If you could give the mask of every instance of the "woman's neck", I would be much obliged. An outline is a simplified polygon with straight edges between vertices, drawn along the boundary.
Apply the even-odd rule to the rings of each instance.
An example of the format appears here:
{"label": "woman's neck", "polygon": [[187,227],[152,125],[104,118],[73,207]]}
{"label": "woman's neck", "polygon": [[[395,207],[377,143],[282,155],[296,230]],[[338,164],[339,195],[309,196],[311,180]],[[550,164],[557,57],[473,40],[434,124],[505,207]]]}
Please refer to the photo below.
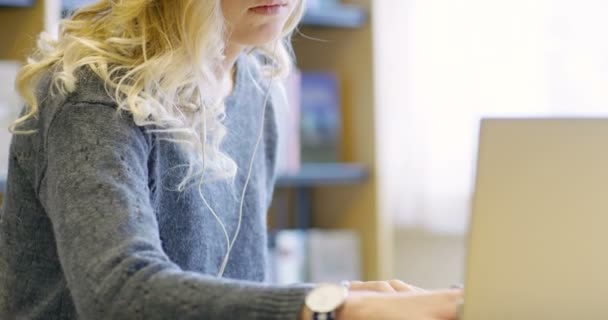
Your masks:
{"label": "woman's neck", "polygon": [[243,46],[238,45],[234,44],[227,44],[224,54],[224,61],[222,67],[220,80],[222,81],[223,95],[225,97],[231,94],[234,88],[234,84],[236,80],[235,73],[236,75],[235,69],[236,61],[238,57],[243,50]]}
{"label": "woman's neck", "polygon": [[222,67],[223,67],[224,74],[229,74],[233,68],[235,64],[238,57],[243,50],[245,48],[241,45],[233,44],[228,44],[225,49],[224,52],[224,62]]}

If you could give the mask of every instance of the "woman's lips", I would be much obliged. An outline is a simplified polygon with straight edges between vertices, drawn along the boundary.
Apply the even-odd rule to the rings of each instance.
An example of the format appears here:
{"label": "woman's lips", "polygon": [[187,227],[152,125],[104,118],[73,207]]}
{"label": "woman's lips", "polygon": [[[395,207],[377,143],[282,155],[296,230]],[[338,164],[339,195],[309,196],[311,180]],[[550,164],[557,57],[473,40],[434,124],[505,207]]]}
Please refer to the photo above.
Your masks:
{"label": "woman's lips", "polygon": [[286,8],[286,4],[276,4],[274,5],[264,5],[251,8],[249,10],[254,13],[264,15],[275,15],[279,13],[285,8]]}

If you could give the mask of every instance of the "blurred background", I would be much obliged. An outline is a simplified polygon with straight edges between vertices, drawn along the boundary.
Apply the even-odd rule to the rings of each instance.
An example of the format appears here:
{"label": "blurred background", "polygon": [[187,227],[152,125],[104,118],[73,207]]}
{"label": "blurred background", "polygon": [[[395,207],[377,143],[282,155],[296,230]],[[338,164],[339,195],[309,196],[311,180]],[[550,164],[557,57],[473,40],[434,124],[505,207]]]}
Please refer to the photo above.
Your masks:
{"label": "blurred background", "polygon": [[[399,278],[422,287],[436,288],[462,283],[465,265],[467,228],[473,187],[479,118],[487,116],[562,116],[567,115],[606,116],[608,109],[608,43],[605,34],[608,29],[608,2],[601,0],[352,0],[309,0],[307,14],[294,41],[298,67],[285,82],[289,107],[278,112],[282,136],[280,151],[280,174],[268,224],[272,232],[269,262],[271,281],[281,283],[354,279],[382,279]],[[19,110],[20,103],[13,90],[14,74],[33,46],[37,34],[44,30],[56,35],[61,17],[90,1],[30,0],[0,0],[0,191],[6,174],[9,136],[6,128]]]}

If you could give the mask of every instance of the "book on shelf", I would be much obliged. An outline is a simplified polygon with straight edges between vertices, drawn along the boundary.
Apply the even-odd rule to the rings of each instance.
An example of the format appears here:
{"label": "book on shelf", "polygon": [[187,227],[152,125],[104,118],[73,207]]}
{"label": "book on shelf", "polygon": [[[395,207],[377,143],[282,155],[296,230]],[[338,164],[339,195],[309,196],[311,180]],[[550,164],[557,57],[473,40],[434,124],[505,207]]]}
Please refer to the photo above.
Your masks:
{"label": "book on shelf", "polygon": [[267,263],[268,271],[267,273],[269,282],[279,284],[287,284],[300,283],[304,282],[307,277],[306,266],[306,232],[302,230],[290,230],[288,231],[280,231],[272,234],[269,242],[270,246],[268,254],[268,259]]}
{"label": "book on shelf", "polygon": [[341,116],[338,78],[335,73],[322,71],[317,71],[313,72],[302,72],[301,81],[301,118],[300,122],[301,148],[301,162],[338,162],[340,150],[339,146],[341,125]]}
{"label": "book on shelf", "polygon": [[283,82],[283,86],[275,106],[275,111],[277,123],[278,138],[277,157],[277,172],[279,175],[288,174],[296,174],[300,169],[300,131],[299,127],[300,119],[300,104],[301,71],[294,67],[291,72]]}
{"label": "book on shelf", "polygon": [[339,161],[339,147],[341,124],[339,85],[337,77],[334,73],[321,71],[306,72],[294,68],[290,75],[284,80],[282,89],[275,96],[275,109],[278,130],[277,171],[278,175],[295,174],[301,169],[301,163],[334,163]]}
{"label": "book on shelf", "polygon": [[309,230],[283,230],[275,232],[271,236],[269,255],[269,282],[277,284],[289,284],[307,282],[338,282],[344,280],[354,280],[361,279],[360,240],[356,232],[349,230],[331,230],[311,229]]}

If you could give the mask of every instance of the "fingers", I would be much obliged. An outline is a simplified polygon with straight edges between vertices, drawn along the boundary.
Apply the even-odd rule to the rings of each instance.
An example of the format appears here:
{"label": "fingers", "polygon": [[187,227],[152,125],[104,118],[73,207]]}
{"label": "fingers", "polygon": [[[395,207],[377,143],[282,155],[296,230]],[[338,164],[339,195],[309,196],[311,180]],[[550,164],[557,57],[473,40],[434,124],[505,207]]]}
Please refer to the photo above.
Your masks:
{"label": "fingers", "polygon": [[366,282],[356,281],[351,281],[349,288],[350,290],[359,291],[363,291],[386,292],[397,292],[388,282],[382,281],[370,281]]}
{"label": "fingers", "polygon": [[404,315],[409,319],[448,320],[457,320],[458,310],[463,297],[462,290],[420,291],[402,291],[396,292],[396,290],[407,290],[412,287],[400,281],[386,281],[365,282],[355,281],[350,283],[352,294],[341,312],[342,319],[363,319],[374,320],[403,319]]}
{"label": "fingers", "polygon": [[444,290],[434,291],[434,293],[442,296],[446,299],[453,302],[459,302],[463,301],[464,293],[462,289],[448,289]]}
{"label": "fingers", "polygon": [[439,319],[453,320],[457,319],[458,313],[462,303],[463,303],[463,291],[460,289],[454,289],[450,290],[446,290],[431,292],[430,294],[435,296],[438,300],[437,307],[437,315],[441,318]]}
{"label": "fingers", "polygon": [[389,281],[371,281],[367,282],[357,281],[349,281],[349,289],[355,291],[370,291],[387,293],[394,292],[426,292],[426,290],[417,287],[406,283],[398,279],[394,279]]}
{"label": "fingers", "polygon": [[388,283],[396,292],[426,292],[426,290],[420,288],[406,283],[402,281],[397,279],[395,279],[388,281]]}

